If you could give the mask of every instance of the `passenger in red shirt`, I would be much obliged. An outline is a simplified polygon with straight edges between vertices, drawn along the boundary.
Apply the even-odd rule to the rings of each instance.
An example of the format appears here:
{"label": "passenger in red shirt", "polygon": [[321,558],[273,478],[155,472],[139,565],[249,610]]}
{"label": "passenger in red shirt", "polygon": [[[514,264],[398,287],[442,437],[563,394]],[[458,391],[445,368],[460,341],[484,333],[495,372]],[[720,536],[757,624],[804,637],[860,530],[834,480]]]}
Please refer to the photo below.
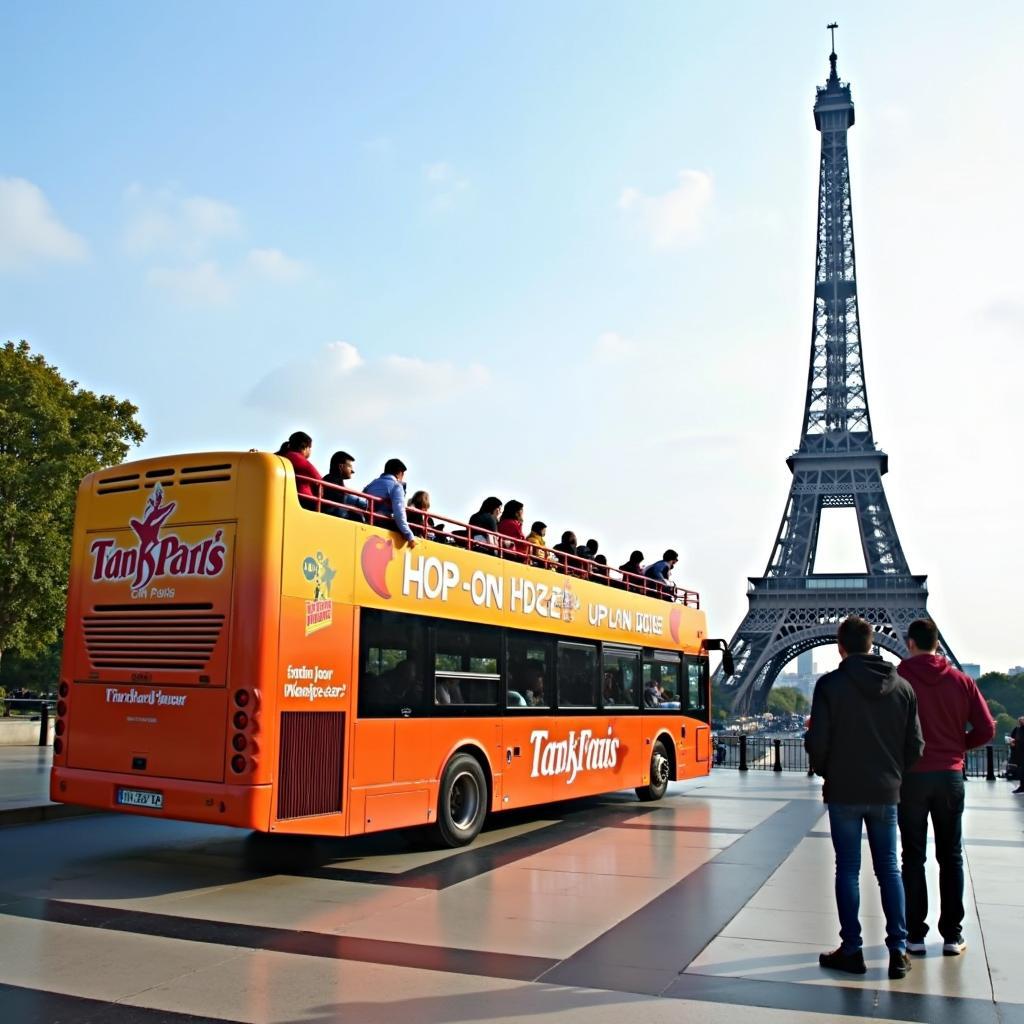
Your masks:
{"label": "passenger in red shirt", "polygon": [[936,859],[939,865],[940,914],[938,924],[945,956],[957,956],[967,947],[962,934],[964,881],[962,847],[962,817],[964,806],[963,770],[966,750],[984,746],[992,740],[995,730],[993,719],[976,683],[938,654],[939,631],[931,619],[915,620],[908,628],[907,644],[911,657],[901,663],[897,672],[912,686],[918,701],[918,713],[925,742],[923,757],[903,776],[898,814],[902,846],[902,875],[906,897],[907,952],[914,955],[926,954],[928,898],[925,870],[928,822],[930,817],[934,834]]}
{"label": "passenger in red shirt", "polygon": [[498,532],[505,537],[514,538],[510,541],[502,541],[502,546],[511,553],[518,560],[525,561],[529,548],[523,532],[524,508],[522,501],[510,500],[504,505],[504,515],[498,525]]}
{"label": "passenger in red shirt", "polygon": [[311,455],[313,442],[309,435],[301,431],[295,431],[282,445],[277,454],[291,462],[294,468],[300,504],[310,510],[316,510],[318,488],[313,483],[322,480],[321,474],[309,460]]}

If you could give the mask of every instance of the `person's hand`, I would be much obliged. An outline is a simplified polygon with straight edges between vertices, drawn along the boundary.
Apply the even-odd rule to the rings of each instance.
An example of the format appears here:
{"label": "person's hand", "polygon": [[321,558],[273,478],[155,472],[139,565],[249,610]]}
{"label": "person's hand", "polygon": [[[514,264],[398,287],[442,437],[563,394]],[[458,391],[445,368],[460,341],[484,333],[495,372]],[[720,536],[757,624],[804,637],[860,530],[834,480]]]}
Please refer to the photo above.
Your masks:
{"label": "person's hand", "polygon": [[416,538],[407,538],[407,544],[410,549],[416,548],[417,543]]}

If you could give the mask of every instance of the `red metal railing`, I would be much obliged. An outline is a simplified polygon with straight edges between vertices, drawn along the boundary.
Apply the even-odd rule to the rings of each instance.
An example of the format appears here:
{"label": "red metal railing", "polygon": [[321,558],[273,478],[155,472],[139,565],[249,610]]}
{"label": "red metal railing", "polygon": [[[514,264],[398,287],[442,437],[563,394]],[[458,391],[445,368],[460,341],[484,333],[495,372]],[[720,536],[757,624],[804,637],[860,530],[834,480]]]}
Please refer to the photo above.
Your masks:
{"label": "red metal railing", "polygon": [[[499,558],[550,570],[572,577],[696,608],[700,607],[698,592],[611,567],[581,556],[541,546],[444,516],[406,506],[406,516],[411,531],[418,537],[492,555]],[[300,503],[309,510],[367,523],[394,530],[395,524],[392,516],[380,510],[381,499],[343,486],[296,474],[296,481],[307,485],[312,493],[299,496]]]}

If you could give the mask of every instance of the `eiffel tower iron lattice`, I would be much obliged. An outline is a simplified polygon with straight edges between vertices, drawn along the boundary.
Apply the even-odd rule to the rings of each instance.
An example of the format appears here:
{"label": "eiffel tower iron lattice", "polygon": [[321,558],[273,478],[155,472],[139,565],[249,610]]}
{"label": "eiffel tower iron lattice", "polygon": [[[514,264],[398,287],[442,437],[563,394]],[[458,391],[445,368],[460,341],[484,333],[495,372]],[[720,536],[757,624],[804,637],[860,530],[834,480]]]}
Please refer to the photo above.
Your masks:
{"label": "eiffel tower iron lattice", "polygon": [[[881,479],[888,469],[888,456],[874,444],[861,350],[847,134],[855,119],[850,85],[839,80],[833,46],[827,84],[817,89],[813,118],[821,139],[816,261],[810,361],[800,446],[786,461],[794,478],[765,575],[748,579],[749,609],[729,645],[736,669],[729,681],[718,671],[715,680],[733,692],[733,710],[746,713],[763,710],[771,688],[784,665],[802,652],[834,642],[838,623],[849,614],[860,615],[875,625],[877,646],[905,658],[905,629],[914,619],[927,616],[927,576],[911,574],[892,519]],[[822,509],[855,508],[866,572],[839,574],[814,573]],[[941,636],[941,651],[957,662]]]}

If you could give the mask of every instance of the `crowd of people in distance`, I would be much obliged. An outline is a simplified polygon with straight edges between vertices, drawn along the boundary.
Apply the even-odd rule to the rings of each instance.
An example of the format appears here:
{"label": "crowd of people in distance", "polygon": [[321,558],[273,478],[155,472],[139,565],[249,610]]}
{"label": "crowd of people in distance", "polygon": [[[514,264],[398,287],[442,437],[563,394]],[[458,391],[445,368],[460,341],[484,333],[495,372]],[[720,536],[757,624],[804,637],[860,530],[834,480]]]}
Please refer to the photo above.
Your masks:
{"label": "crowd of people in distance", "polygon": [[361,493],[353,490],[347,485],[354,475],[354,456],[340,449],[331,456],[328,474],[322,476],[311,460],[313,442],[309,434],[297,430],[276,452],[294,466],[299,499],[303,507],[353,521],[368,522],[398,531],[413,548],[421,538],[469,547],[533,565],[555,569],[577,578],[587,579],[622,589],[644,592],[668,600],[675,600],[678,590],[669,577],[679,560],[679,554],[669,547],[660,558],[645,566],[643,552],[635,549],[612,577],[607,559],[593,538],[580,546],[572,529],[562,533],[560,543],[547,547],[547,524],[534,520],[528,533],[524,533],[525,509],[521,501],[488,496],[468,519],[467,529],[447,532],[445,524],[430,518],[431,499],[428,491],[418,490],[406,499],[406,466],[398,457],[386,460],[381,474],[366,484]]}

